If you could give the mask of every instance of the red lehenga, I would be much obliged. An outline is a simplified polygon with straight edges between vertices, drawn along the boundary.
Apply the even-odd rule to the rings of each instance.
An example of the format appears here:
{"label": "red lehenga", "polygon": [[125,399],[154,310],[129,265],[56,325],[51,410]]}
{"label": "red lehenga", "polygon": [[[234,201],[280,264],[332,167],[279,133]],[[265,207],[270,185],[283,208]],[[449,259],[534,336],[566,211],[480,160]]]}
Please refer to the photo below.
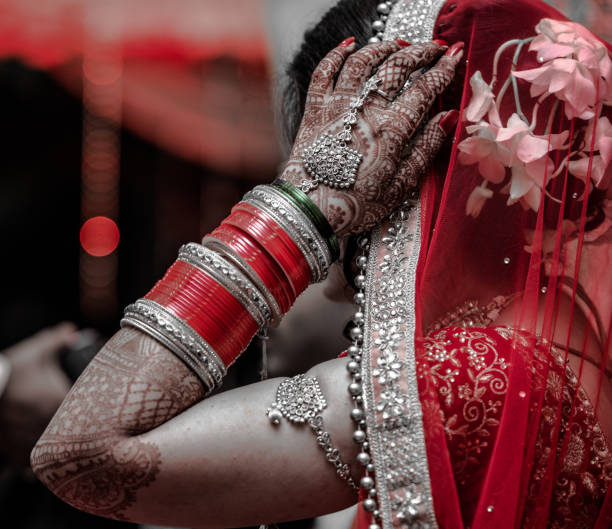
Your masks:
{"label": "red lehenga", "polygon": [[[367,304],[362,363],[370,449],[376,473],[377,523],[384,528],[434,529],[612,528],[612,447],[601,424],[601,407],[611,399],[608,372],[612,318],[612,282],[604,278],[612,273],[612,215],[608,192],[612,178],[612,63],[607,45],[545,4],[535,0],[448,0],[401,0],[394,5],[384,36],[416,42],[433,38],[466,42],[465,66],[439,105],[444,109],[461,108],[462,117],[453,144],[421,185],[420,194],[372,234],[366,290]],[[582,382],[587,363],[600,374],[587,393]],[[354,525],[364,529],[372,523],[372,516],[361,509]],[[505,325],[499,324],[499,314],[506,314]],[[581,337],[590,332],[590,344]]]}

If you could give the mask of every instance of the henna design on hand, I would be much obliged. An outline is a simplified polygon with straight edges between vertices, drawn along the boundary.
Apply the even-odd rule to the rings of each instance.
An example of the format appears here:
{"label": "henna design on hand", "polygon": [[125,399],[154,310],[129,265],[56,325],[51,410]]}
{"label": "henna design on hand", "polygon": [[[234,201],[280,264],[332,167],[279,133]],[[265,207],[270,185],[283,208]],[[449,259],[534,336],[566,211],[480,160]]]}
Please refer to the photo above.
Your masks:
{"label": "henna design on hand", "polygon": [[185,409],[203,398],[205,392],[199,381],[189,368],[155,341],[133,329],[124,329],[116,334],[95,357],[72,389],[32,452],[31,464],[39,479],[61,498],[77,508],[99,515],[124,520],[129,520],[129,508],[134,504],[138,490],[154,482],[162,462],[159,450],[154,443],[141,440],[138,436],[169,420]]}
{"label": "henna design on hand", "polygon": [[[405,162],[410,168],[404,167],[403,156],[405,146],[419,128],[435,100],[451,82],[463,53],[441,56],[445,48],[434,42],[402,48],[397,43],[385,42],[368,45],[348,57],[352,48],[340,47],[332,50],[315,71],[309,91],[304,117],[289,160],[282,177],[296,185],[309,178],[301,162],[301,153],[324,133],[334,134],[342,130],[342,121],[354,99],[360,94],[364,83],[374,68],[379,67],[376,77],[382,79],[379,88],[390,97],[397,97],[391,102],[379,94],[372,94],[367,100],[354,128],[350,147],[364,155],[352,189],[343,190],[320,186],[310,193],[310,197],[320,208],[338,235],[357,233],[370,229],[380,222],[402,203],[409,190],[408,182],[417,181],[428,168],[422,162],[431,163],[439,147],[437,143],[430,146],[417,144],[421,150]],[[403,87],[410,76],[416,77],[411,86]],[[436,130],[433,126],[426,129],[430,135]],[[338,82],[333,87],[333,80],[339,71]],[[418,70],[430,66],[429,70],[423,73]]]}

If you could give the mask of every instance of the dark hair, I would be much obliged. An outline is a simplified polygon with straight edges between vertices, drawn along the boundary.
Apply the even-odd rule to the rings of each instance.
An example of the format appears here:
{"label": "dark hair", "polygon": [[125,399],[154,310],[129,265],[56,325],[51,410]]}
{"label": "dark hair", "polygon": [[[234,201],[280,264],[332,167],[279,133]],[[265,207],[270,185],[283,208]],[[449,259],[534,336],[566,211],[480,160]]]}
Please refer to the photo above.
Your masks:
{"label": "dark hair", "polygon": [[327,11],[321,20],[311,29],[306,32],[300,48],[287,68],[284,82],[282,102],[282,111],[285,139],[289,145],[293,144],[303,115],[306,97],[311,77],[316,67],[328,52],[348,37],[355,36],[357,47],[363,47],[373,35],[372,23],[377,17],[376,7],[380,0],[339,0],[339,2]]}

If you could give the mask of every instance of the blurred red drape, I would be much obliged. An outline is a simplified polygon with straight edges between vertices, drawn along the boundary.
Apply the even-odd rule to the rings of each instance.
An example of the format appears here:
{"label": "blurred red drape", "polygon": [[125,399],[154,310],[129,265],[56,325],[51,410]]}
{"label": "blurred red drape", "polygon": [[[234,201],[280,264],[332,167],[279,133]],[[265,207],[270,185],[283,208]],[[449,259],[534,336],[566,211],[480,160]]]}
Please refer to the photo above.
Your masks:
{"label": "blurred red drape", "polygon": [[95,0],[6,0],[0,3],[0,57],[16,57],[36,67],[49,70],[75,94],[81,94],[83,57],[100,55],[103,61],[110,56],[119,62],[122,87],[122,123],[147,139],[176,154],[221,172],[257,175],[273,173],[279,157],[273,123],[268,70],[268,53],[265,40],[262,2],[258,0],[227,0],[220,2],[209,0],[107,0],[103,2]]}

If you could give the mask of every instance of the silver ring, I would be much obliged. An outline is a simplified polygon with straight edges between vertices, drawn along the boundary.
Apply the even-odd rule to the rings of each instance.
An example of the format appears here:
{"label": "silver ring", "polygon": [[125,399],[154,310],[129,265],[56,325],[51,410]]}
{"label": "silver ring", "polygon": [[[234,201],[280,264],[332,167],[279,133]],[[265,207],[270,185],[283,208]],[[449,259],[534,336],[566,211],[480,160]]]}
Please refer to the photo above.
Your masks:
{"label": "silver ring", "polygon": [[394,100],[394,98],[390,97],[388,93],[380,89],[378,89],[377,88],[376,93],[381,96],[389,102],[393,102]]}

